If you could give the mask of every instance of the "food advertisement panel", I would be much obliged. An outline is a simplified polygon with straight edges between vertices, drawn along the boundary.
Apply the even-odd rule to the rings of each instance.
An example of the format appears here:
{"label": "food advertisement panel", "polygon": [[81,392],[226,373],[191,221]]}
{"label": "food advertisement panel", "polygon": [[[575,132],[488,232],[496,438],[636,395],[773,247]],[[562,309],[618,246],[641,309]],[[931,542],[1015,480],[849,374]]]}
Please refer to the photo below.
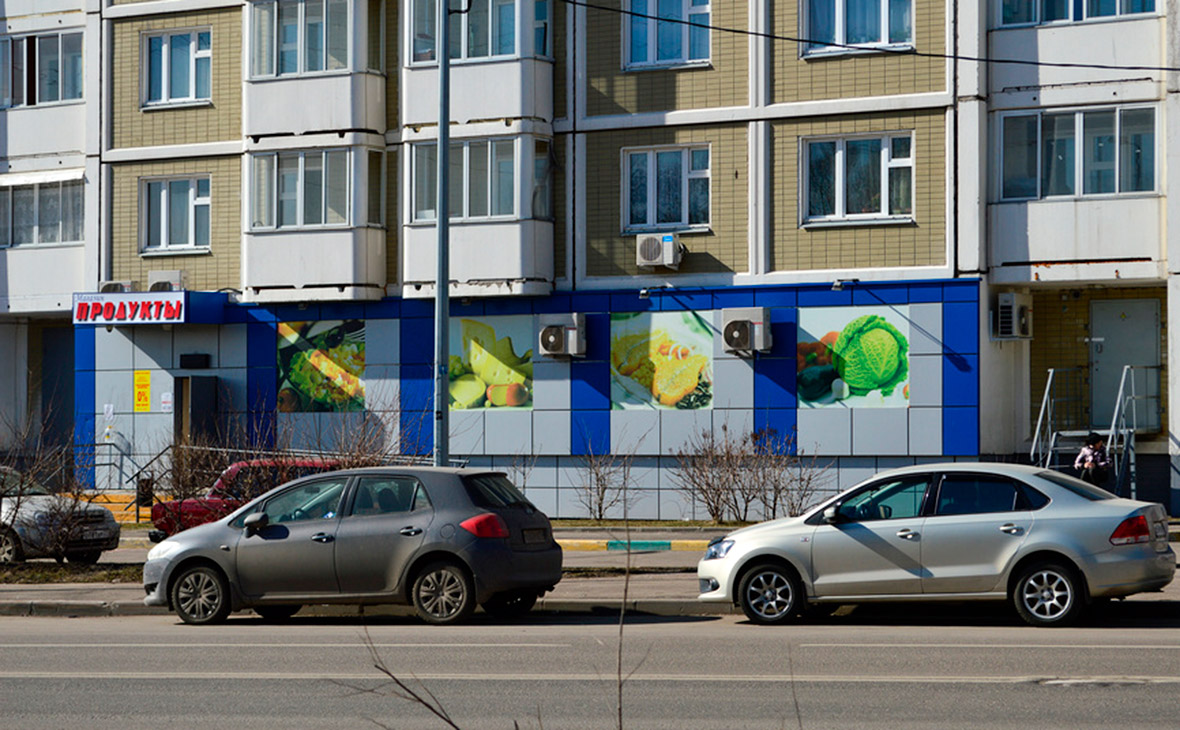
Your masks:
{"label": "food advertisement panel", "polygon": [[848,408],[895,408],[909,406],[909,349],[910,331],[908,305],[800,309],[797,350],[797,391],[799,406],[809,408],[839,407]]}
{"label": "food advertisement panel", "polygon": [[711,409],[713,401],[713,353],[714,327],[697,312],[646,312],[642,313],[617,313],[611,315],[611,400],[613,409]]}
{"label": "food advertisement panel", "polygon": [[278,411],[287,412],[363,411],[365,407],[365,329],[363,320],[286,322],[278,324]]}
{"label": "food advertisement panel", "polygon": [[451,410],[463,410],[477,408],[531,410],[533,403],[533,344],[538,336],[531,315],[482,317],[481,319],[452,318],[450,325],[449,389]]}

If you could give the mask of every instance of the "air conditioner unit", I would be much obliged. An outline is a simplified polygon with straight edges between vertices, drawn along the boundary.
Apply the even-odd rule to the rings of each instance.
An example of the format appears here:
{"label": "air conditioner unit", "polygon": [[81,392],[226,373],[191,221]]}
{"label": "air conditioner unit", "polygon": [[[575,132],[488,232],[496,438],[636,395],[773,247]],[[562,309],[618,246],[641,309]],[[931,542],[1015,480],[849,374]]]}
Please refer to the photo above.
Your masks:
{"label": "air conditioner unit", "polygon": [[676,233],[666,233],[664,234],[642,234],[637,237],[636,246],[636,265],[642,267],[664,267],[672,269],[678,269],[684,250]]}
{"label": "air conditioner unit", "polygon": [[99,293],[113,293],[132,292],[138,290],[138,282],[129,280],[105,280],[99,282]]}
{"label": "air conditioner unit", "polygon": [[541,318],[538,348],[540,354],[551,357],[560,356],[585,356],[586,346],[585,315],[580,312],[562,315],[547,315]]}
{"label": "air conditioner unit", "polygon": [[185,270],[153,270],[148,272],[148,291],[156,292],[167,291],[179,291],[186,289],[186,282],[187,278]]}
{"label": "air conditioner unit", "polygon": [[998,340],[1009,339],[1027,339],[1032,337],[1032,297],[1027,294],[1008,292],[1003,292],[998,294],[996,307],[993,311],[993,337]]}
{"label": "air conditioner unit", "polygon": [[767,352],[771,349],[772,341],[768,309],[763,307],[722,309],[723,326],[722,330],[723,348],[724,352],[746,353]]}

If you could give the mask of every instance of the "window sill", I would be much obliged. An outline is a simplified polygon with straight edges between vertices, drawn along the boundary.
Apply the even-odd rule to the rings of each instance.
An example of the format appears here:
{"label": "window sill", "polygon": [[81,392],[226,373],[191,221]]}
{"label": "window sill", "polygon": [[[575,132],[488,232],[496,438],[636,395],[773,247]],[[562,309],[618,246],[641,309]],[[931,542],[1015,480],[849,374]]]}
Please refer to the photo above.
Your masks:
{"label": "window sill", "polygon": [[626,73],[632,73],[652,71],[681,70],[704,70],[713,69],[713,65],[710,58],[701,60],[638,64],[625,64],[622,70]]}
{"label": "window sill", "polygon": [[17,111],[65,107],[75,105],[82,105],[86,103],[84,98],[76,99],[62,100],[51,102],[41,102],[31,105],[24,104],[5,106],[0,106],[0,110],[12,112]]}
{"label": "window sill", "polygon": [[1082,195],[1060,195],[1020,198],[1009,198],[997,200],[992,204],[1026,204],[1072,202],[1076,203],[1095,202],[1111,202],[1125,200],[1156,198],[1163,197],[1159,191],[1139,191],[1120,193],[1092,194]]}
{"label": "window sill", "polygon": [[252,76],[247,79],[247,83],[265,83],[329,77],[341,77],[359,74],[368,73],[368,71],[348,68],[346,69],[336,69],[321,71],[317,71],[270,75],[262,76]]}
{"label": "window sill", "polygon": [[75,248],[85,246],[83,241],[75,242],[28,243],[10,244],[0,244],[0,251],[9,250],[43,250],[67,248]]}
{"label": "window sill", "polygon": [[889,216],[854,218],[809,220],[802,223],[800,227],[805,230],[816,229],[857,227],[891,225],[913,225],[917,222],[911,214],[903,216]]}
{"label": "window sill", "polygon": [[634,227],[626,228],[621,231],[621,236],[651,235],[677,234],[678,235],[701,235],[713,233],[711,225],[697,225],[687,226],[680,225],[676,226],[652,227]]}
{"label": "window sill", "polygon": [[[510,63],[531,60],[553,63],[552,57],[540,56],[524,56],[512,54],[508,55],[501,55],[470,58],[450,58],[450,67],[455,67]],[[437,68],[438,62],[433,60],[411,60],[407,66],[410,70]]]}
{"label": "window sill", "polygon": [[[450,227],[461,226],[515,223],[522,222],[523,219],[518,218],[514,216],[496,216],[498,217],[474,218],[468,218],[462,219],[450,218]],[[404,225],[411,228],[432,228],[436,227],[437,221],[434,219],[412,221]]]}
{"label": "window sill", "polygon": [[194,108],[212,107],[213,103],[211,99],[200,99],[198,100],[190,100],[159,102],[145,103],[140,106],[142,112],[152,112],[179,109]]}
{"label": "window sill", "polygon": [[311,233],[325,231],[329,232],[334,231],[344,231],[367,227],[362,224],[355,225],[347,224],[333,224],[329,225],[299,226],[269,227],[261,227],[248,229],[247,233],[251,235],[278,235],[296,233]]}
{"label": "window sill", "polygon": [[876,44],[852,47],[835,47],[824,49],[807,50],[801,54],[801,58],[806,61],[817,61],[832,58],[839,58],[849,56],[867,55],[888,53],[897,54],[904,54],[915,50],[915,45],[911,42],[904,43],[892,43]]}
{"label": "window sill", "polygon": [[1101,23],[1122,22],[1163,18],[1164,14],[1157,11],[1138,13],[1128,13],[1116,15],[1090,17],[1079,20],[1067,19],[1048,21],[1039,21],[1005,24],[1001,22],[994,30],[1011,30],[1035,28],[1060,28]]}
{"label": "window sill", "polygon": [[178,246],[164,249],[146,250],[140,250],[140,257],[148,258],[200,255],[212,255],[211,247],[206,246],[200,247],[195,246],[187,247]]}

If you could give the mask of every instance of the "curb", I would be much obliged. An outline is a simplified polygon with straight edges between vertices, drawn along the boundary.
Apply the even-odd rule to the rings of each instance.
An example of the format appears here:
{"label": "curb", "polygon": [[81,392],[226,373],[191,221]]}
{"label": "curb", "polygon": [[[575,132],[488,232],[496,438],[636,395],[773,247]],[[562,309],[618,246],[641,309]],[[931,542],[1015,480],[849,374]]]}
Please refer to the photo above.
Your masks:
{"label": "curb", "polygon": [[[708,545],[708,540],[630,540],[630,550],[634,552],[677,551],[704,552]],[[624,551],[628,549],[628,542],[624,540],[559,539],[555,541],[566,551]]]}

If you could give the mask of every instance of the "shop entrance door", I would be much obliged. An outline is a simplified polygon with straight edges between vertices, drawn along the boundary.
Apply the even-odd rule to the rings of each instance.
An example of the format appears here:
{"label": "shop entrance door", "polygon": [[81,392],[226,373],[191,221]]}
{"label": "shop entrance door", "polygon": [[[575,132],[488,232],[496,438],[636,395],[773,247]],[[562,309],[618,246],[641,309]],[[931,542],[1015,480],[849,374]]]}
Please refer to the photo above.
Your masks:
{"label": "shop entrance door", "polygon": [[[1158,430],[1160,425],[1159,410],[1160,376],[1160,309],[1158,299],[1118,299],[1114,300],[1092,300],[1090,307],[1090,339],[1089,343],[1091,418],[1091,428],[1105,430],[1110,428],[1123,371],[1124,365],[1155,366],[1155,370],[1138,369],[1133,371],[1134,393],[1141,397],[1136,401],[1127,403],[1128,423],[1131,423],[1131,408],[1135,409],[1135,425],[1140,430]],[[1130,396],[1131,382],[1127,382],[1124,396]]]}

